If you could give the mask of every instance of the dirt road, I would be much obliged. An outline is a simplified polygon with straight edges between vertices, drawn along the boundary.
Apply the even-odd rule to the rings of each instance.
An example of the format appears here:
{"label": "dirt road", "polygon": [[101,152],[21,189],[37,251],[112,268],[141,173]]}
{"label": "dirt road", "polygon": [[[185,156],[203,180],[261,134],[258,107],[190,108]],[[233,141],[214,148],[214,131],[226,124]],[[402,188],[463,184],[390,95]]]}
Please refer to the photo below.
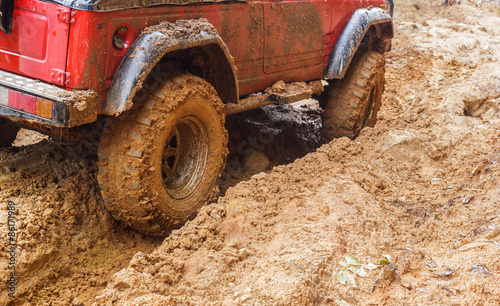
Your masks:
{"label": "dirt road", "polygon": [[[14,202],[19,226],[16,272],[16,300],[9,299],[5,286],[0,287],[0,304],[21,305],[155,305],[182,304],[337,305],[420,304],[429,305],[500,304],[500,142],[500,10],[496,3],[463,1],[461,5],[439,6],[437,2],[407,0],[396,3],[396,33],[392,50],[387,55],[387,84],[378,124],[373,128],[366,128],[356,140],[338,139],[293,162],[253,176],[228,189],[216,202],[204,207],[197,217],[165,239],[154,239],[122,227],[109,216],[97,191],[95,157],[91,152],[74,154],[66,148],[42,139],[36,137],[26,132],[18,140],[18,147],[0,150],[0,203]],[[2,243],[0,266],[1,279],[8,279],[8,253]],[[0,237],[7,237],[7,206],[0,209]],[[365,265],[363,272],[355,261],[352,256]],[[347,287],[339,279],[357,284]]]}

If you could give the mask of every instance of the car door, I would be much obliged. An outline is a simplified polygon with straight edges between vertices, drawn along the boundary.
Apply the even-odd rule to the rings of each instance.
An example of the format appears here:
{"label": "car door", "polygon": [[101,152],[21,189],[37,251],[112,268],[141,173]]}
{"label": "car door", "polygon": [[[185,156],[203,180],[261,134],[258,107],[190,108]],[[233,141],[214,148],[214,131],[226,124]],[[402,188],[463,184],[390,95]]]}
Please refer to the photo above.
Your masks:
{"label": "car door", "polygon": [[303,0],[288,0],[284,1],[274,0],[264,0],[264,35],[265,39],[264,58],[264,64],[263,68],[265,73],[273,73],[281,71],[320,64],[325,54],[324,35],[329,31],[331,23],[332,1],[318,0],[307,1]]}

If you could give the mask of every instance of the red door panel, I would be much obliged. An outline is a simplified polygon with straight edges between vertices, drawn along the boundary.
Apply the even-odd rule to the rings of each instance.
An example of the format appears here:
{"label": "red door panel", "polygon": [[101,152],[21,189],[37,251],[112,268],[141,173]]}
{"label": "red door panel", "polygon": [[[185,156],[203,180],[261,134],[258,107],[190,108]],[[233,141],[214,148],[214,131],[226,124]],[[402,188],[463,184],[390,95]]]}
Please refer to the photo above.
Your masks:
{"label": "red door panel", "polygon": [[268,1],[264,2],[264,34],[265,38],[264,59],[264,73],[270,73],[303,67],[307,67],[319,64],[322,62],[325,50],[323,42],[323,38],[330,26],[332,9],[330,3],[326,1],[317,1],[290,0],[286,1]]}

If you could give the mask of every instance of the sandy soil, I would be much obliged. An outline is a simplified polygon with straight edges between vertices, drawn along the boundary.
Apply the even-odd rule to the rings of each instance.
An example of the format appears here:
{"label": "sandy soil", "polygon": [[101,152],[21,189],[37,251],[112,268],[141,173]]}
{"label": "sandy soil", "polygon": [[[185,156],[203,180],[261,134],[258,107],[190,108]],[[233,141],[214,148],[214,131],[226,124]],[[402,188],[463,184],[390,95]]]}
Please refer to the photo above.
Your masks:
{"label": "sandy soil", "polygon": [[[203,207],[197,217],[165,239],[154,239],[122,227],[107,214],[97,189],[95,156],[92,152],[74,153],[44,139],[28,146],[26,138],[39,137],[27,132],[18,139],[18,147],[0,150],[0,202],[14,201],[18,223],[17,299],[8,299],[5,287],[0,287],[0,304],[21,305],[167,305],[171,304],[276,305],[379,305],[414,304],[435,305],[500,305],[500,147],[498,131],[500,127],[500,9],[494,4],[464,1],[459,5],[443,7],[434,2],[418,0],[396,2],[396,34],[392,50],[387,55],[386,90],[377,126],[363,130],[356,140],[338,139],[289,164],[276,166],[266,173],[260,173],[231,187],[213,204]],[[1,244],[0,277],[7,279],[7,253]],[[0,237],[7,237],[7,207],[2,203]],[[353,256],[366,267],[362,273],[359,264],[342,265],[346,256]],[[337,275],[351,276],[357,286],[347,286],[339,282]]]}

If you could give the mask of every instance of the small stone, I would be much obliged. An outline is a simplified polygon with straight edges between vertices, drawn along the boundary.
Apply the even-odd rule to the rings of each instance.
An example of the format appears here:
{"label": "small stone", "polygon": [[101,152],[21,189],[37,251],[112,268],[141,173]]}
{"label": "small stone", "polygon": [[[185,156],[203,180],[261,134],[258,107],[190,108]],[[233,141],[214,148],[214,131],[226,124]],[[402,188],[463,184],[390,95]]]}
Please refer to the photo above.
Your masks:
{"label": "small stone", "polygon": [[405,282],[401,283],[402,286],[407,289],[412,290],[413,288],[412,284],[409,282]]}
{"label": "small stone", "polygon": [[475,265],[475,264],[473,265],[471,270],[473,271],[477,271],[484,274],[489,273],[488,270],[488,268],[484,266],[480,265]]}
{"label": "small stone", "polygon": [[257,173],[259,173],[265,171],[269,168],[270,164],[269,160],[265,154],[261,152],[257,151],[252,151],[251,153],[247,154],[244,158],[243,165],[246,170],[250,172]]}
{"label": "small stone", "polygon": [[447,267],[442,273],[438,273],[438,275],[444,278],[451,276],[455,275],[454,274],[453,270]]}
{"label": "small stone", "polygon": [[238,258],[241,260],[243,260],[247,258],[250,254],[249,250],[244,248],[243,248],[238,251]]}
{"label": "small stone", "polygon": [[118,280],[115,285],[114,287],[118,289],[119,290],[124,290],[130,288],[130,286],[127,282],[122,280]]}
{"label": "small stone", "polygon": [[72,305],[75,306],[82,306],[85,304],[77,297],[75,297],[72,302]]}
{"label": "small stone", "polygon": [[244,302],[252,298],[251,290],[252,292],[251,288],[247,287],[242,293],[242,295],[240,297],[240,302]]}
{"label": "small stone", "polygon": [[462,202],[465,204],[468,204],[474,197],[474,195],[469,195],[471,196],[466,196],[463,200]]}
{"label": "small stone", "polygon": [[54,209],[52,208],[49,208],[45,209],[45,210],[43,214],[44,218],[49,219],[54,215]]}
{"label": "small stone", "polygon": [[28,224],[27,227],[27,229],[30,234],[30,235],[34,235],[38,230],[33,224]]}

